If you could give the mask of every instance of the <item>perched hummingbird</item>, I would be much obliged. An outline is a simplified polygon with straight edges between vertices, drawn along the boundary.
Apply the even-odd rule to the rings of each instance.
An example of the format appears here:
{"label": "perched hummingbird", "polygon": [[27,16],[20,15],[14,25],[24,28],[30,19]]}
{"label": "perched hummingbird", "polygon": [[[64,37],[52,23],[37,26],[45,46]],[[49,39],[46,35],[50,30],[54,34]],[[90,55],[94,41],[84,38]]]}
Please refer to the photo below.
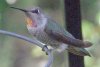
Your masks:
{"label": "perched hummingbird", "polygon": [[86,55],[90,56],[90,54],[85,48],[89,47],[93,44],[91,42],[85,41],[84,41],[77,39],[62,27],[55,21],[49,17],[44,14],[42,10],[38,7],[28,10],[27,9],[23,9],[12,7],[11,8],[17,9],[22,11],[26,14],[27,18],[26,17],[27,21],[27,26],[28,30],[35,38],[43,43],[45,43],[45,44],[50,46],[55,49],[57,49],[57,51],[61,52],[65,50],[65,49],[74,54],[81,56],[86,56]]}

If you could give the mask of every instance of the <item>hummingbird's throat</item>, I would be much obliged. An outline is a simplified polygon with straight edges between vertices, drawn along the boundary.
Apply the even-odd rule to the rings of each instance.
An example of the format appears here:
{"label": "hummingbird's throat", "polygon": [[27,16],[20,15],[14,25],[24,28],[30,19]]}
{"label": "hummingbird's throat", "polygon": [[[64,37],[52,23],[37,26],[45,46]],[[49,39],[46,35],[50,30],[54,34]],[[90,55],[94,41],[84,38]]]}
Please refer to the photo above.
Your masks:
{"label": "hummingbird's throat", "polygon": [[35,23],[36,22],[31,19],[27,17],[26,22],[27,20],[27,25],[31,27],[37,27],[37,24]]}

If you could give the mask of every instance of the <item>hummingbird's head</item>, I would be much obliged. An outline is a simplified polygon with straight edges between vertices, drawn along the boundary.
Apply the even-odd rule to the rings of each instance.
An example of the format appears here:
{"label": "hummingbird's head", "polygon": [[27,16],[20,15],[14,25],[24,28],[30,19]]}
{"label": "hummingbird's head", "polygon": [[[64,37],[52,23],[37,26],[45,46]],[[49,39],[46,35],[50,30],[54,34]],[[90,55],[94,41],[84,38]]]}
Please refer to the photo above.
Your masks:
{"label": "hummingbird's head", "polygon": [[40,8],[38,7],[34,8],[29,10],[23,9],[12,7],[11,8],[17,9],[22,11],[26,14],[27,18],[26,16],[27,26],[36,27],[42,24],[43,22],[44,19],[45,21],[45,17],[42,12]]}

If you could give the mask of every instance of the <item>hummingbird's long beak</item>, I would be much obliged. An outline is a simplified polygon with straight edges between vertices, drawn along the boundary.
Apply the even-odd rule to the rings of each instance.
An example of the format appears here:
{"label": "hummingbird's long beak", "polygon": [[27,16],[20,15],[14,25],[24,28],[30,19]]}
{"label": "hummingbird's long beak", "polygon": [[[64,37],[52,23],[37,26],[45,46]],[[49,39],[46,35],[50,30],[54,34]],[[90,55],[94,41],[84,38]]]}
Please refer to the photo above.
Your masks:
{"label": "hummingbird's long beak", "polygon": [[25,12],[29,12],[27,10],[19,8],[13,7],[9,7],[11,8],[19,10]]}

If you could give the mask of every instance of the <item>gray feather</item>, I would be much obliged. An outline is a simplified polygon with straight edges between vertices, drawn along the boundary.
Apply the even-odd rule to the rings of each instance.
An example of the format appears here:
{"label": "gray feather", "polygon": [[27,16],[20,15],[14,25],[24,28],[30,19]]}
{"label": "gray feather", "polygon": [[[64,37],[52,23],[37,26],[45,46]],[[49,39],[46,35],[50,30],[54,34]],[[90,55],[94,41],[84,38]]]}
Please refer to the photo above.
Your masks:
{"label": "gray feather", "polygon": [[[46,24],[45,30],[47,34],[53,32],[58,32],[54,35],[57,35],[57,33],[61,33],[63,37],[64,34],[65,37],[69,37],[73,39],[75,39],[74,36],[73,36],[62,27],[57,23],[53,21],[49,22]],[[83,48],[81,48],[69,45],[68,50],[70,52],[77,55],[83,56],[87,55],[90,56],[89,52],[85,49]],[[54,36],[53,37],[51,33],[52,40],[53,39],[55,39]],[[49,36],[50,36],[50,35],[49,34]]]}

